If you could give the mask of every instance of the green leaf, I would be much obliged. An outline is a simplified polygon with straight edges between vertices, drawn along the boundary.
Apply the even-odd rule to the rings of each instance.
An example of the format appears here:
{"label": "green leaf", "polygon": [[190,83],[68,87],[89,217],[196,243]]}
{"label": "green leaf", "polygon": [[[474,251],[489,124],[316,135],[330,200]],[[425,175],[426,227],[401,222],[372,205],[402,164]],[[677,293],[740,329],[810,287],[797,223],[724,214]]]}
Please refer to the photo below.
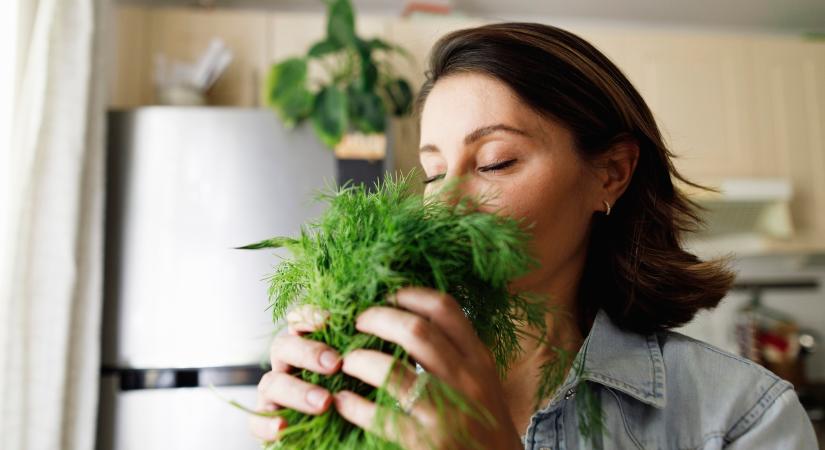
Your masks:
{"label": "green leaf", "polygon": [[330,4],[329,11],[329,17],[327,27],[327,31],[328,39],[342,46],[350,45],[354,44],[356,36],[355,33],[355,22],[353,9],[349,0],[337,0]]}
{"label": "green leaf", "polygon": [[295,239],[287,237],[276,237],[269,239],[240,247],[236,247],[236,249],[252,249],[275,248],[288,247],[299,242]]}
{"label": "green leaf", "polygon": [[401,54],[406,57],[410,57],[412,56],[407,50],[400,46],[383,40],[379,38],[373,38],[366,41],[372,50],[391,51],[389,50],[395,51]]}
{"label": "green leaf", "polygon": [[411,109],[413,98],[413,92],[408,82],[402,78],[397,78],[390,81],[384,85],[384,89],[390,100],[391,106],[392,114],[396,116],[400,116],[408,114]]}
{"label": "green leaf", "polygon": [[380,133],[385,131],[386,125],[386,113],[383,101],[375,92],[359,90],[356,86],[350,85],[347,90],[347,95],[349,96],[350,120],[357,130],[366,133]]}
{"label": "green leaf", "polygon": [[321,57],[328,54],[340,51],[343,47],[340,43],[328,39],[315,43],[308,52],[308,57],[312,58],[316,58]]}
{"label": "green leaf", "polygon": [[356,82],[360,90],[367,91],[373,91],[378,77],[378,70],[371,60],[362,63],[360,72]]}
{"label": "green leaf", "polygon": [[394,51],[398,53],[410,61],[414,63],[414,58],[411,53],[404,48],[400,46],[383,40],[378,38],[373,38],[366,41],[367,44],[371,50],[390,51]]}
{"label": "green leaf", "polygon": [[299,122],[309,116],[313,105],[313,94],[306,88],[307,72],[307,61],[302,58],[289,58],[273,66],[267,78],[266,87],[267,91],[266,100],[267,105],[275,109],[287,127],[293,127]]}
{"label": "green leaf", "polygon": [[326,146],[332,148],[341,140],[348,127],[348,100],[344,92],[332,85],[323,88],[316,97],[311,118],[312,123],[317,135]]}
{"label": "green leaf", "polygon": [[305,88],[307,77],[307,63],[306,59],[298,57],[292,57],[284,60],[272,67],[267,80],[267,100],[272,104],[277,103],[278,100],[302,87]]}
{"label": "green leaf", "polygon": [[371,50],[389,50],[395,47],[394,46],[378,38],[373,38],[366,41],[369,46]]}
{"label": "green leaf", "polygon": [[301,121],[309,117],[312,111],[315,96],[305,88],[300,89],[285,96],[279,100],[276,108],[281,119],[287,128],[291,128],[295,126]]}
{"label": "green leaf", "polygon": [[371,53],[372,51],[367,41],[356,38],[356,44],[357,52],[360,58],[359,66],[360,65],[359,75],[356,79],[357,88],[363,91],[368,92],[373,90],[378,76],[378,71],[372,58]]}

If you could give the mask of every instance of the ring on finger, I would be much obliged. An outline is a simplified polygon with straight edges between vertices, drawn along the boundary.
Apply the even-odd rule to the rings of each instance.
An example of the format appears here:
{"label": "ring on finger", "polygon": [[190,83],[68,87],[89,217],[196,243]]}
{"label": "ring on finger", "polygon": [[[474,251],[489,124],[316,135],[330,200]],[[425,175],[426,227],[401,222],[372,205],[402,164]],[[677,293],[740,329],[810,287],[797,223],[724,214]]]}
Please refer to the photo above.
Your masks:
{"label": "ring on finger", "polygon": [[420,399],[428,384],[430,375],[426,372],[421,372],[416,378],[415,382],[411,388],[409,393],[399,405],[401,410],[406,414],[410,414],[416,402]]}

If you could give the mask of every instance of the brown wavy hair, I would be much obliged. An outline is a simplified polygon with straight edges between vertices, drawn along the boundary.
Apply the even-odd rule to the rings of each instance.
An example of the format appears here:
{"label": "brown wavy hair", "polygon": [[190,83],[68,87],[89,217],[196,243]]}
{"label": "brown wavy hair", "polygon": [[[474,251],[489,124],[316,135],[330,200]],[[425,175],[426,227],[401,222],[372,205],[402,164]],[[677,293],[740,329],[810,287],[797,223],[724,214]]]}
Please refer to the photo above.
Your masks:
{"label": "brown wavy hair", "polygon": [[700,309],[715,307],[731,287],[734,277],[725,260],[704,261],[682,248],[682,235],[697,230],[702,224],[699,207],[673,186],[673,179],[700,189],[706,189],[681,176],[672,163],[674,156],[665,145],[650,109],[626,76],[603,54],[588,42],[572,33],[552,26],[533,23],[499,23],[451,32],[440,39],[431,50],[426,78],[416,100],[416,113],[418,117],[429,93],[439,79],[458,73],[481,73],[505,82],[532,109],[566,127],[573,134],[576,150],[585,161],[592,161],[618,143],[631,141],[639,147],[639,159],[628,188],[616,203],[610,216],[596,214],[593,220],[587,259],[579,290],[579,304],[582,329],[598,308],[604,309],[615,323],[624,329],[646,334],[679,326],[689,322]]}

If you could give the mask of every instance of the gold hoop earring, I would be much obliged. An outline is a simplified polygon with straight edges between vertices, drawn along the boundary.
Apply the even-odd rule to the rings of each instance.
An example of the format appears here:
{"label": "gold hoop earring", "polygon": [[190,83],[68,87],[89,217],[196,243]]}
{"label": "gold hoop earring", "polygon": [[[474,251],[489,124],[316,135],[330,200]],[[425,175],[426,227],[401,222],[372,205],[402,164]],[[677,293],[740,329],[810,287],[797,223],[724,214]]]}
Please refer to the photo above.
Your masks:
{"label": "gold hoop earring", "polygon": [[605,203],[606,209],[606,216],[609,216],[611,212],[611,206],[608,201],[604,200],[603,201],[604,205]]}

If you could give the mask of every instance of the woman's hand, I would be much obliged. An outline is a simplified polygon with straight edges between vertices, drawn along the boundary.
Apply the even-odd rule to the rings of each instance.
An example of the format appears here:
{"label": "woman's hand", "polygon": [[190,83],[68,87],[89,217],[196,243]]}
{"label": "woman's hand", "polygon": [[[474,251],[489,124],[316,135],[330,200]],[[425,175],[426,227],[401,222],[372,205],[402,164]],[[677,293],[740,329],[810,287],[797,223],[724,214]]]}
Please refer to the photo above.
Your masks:
{"label": "woman's hand", "polygon": [[[419,288],[408,288],[397,291],[393,302],[398,308],[385,306],[369,308],[357,318],[356,327],[361,332],[371,334],[401,346],[432,376],[436,377],[464,395],[466,399],[486,409],[495,421],[495,426],[475,419],[448,403],[444,407],[455,409],[440,412],[425,396],[417,400],[409,398],[417,387],[416,380],[418,376],[412,368],[393,363],[393,358],[385,353],[369,350],[354,350],[344,357],[342,371],[378,388],[387,380],[387,389],[401,404],[409,407],[409,415],[401,416],[391,430],[372,430],[377,405],[352,392],[342,391],[334,395],[334,406],[344,418],[356,425],[397,441],[407,450],[454,448],[463,448],[462,443],[456,440],[456,427],[465,427],[466,435],[484,448],[507,449],[523,448],[504,400],[503,389],[490,351],[479,339],[454,298],[434,290]],[[450,423],[442,427],[441,421],[449,417]]]}
{"label": "woman's hand", "polygon": [[[256,408],[257,412],[270,412],[283,407],[294,409],[309,414],[320,414],[328,409],[332,401],[332,396],[326,389],[306,382],[287,373],[292,368],[301,368],[324,374],[331,374],[339,370],[341,365],[340,355],[332,348],[322,343],[300,337],[301,335],[322,328],[328,314],[310,307],[300,307],[287,314],[287,332],[279,335],[273,340],[270,351],[270,355],[272,370],[263,375],[258,385],[258,399]],[[283,418],[277,417],[270,418],[252,415],[249,422],[252,433],[258,438],[265,441],[275,441],[280,431],[288,425]]]}

